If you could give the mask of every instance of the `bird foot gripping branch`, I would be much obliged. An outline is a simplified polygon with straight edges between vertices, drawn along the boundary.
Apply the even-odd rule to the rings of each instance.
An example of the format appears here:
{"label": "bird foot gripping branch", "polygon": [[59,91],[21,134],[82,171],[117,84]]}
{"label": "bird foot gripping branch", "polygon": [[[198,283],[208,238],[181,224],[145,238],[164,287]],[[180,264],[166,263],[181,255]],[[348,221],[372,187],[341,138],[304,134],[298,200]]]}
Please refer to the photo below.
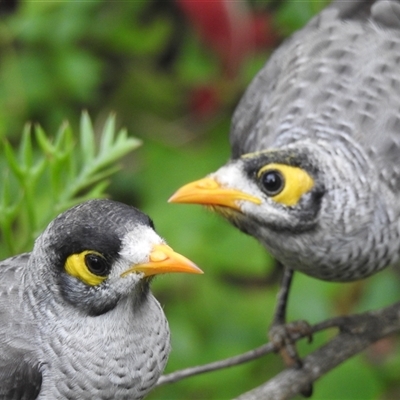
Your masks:
{"label": "bird foot gripping branch", "polygon": [[[285,364],[289,368],[293,367],[296,368],[302,368],[303,363],[297,352],[296,343],[299,337],[307,337],[310,344],[312,340],[312,332],[311,327],[307,321],[301,320],[283,324],[272,325],[268,332],[269,341],[275,346],[275,351],[279,353]],[[310,397],[313,391],[313,387],[310,383],[306,388],[302,389],[301,394],[305,397]]]}
{"label": "bird foot gripping branch", "polygon": [[312,343],[312,331],[308,321],[300,320],[280,325],[272,325],[268,332],[268,336],[271,343],[273,343],[277,352],[279,352],[287,367],[302,367],[302,362],[297,352],[295,344],[299,337],[307,337],[308,343]]}

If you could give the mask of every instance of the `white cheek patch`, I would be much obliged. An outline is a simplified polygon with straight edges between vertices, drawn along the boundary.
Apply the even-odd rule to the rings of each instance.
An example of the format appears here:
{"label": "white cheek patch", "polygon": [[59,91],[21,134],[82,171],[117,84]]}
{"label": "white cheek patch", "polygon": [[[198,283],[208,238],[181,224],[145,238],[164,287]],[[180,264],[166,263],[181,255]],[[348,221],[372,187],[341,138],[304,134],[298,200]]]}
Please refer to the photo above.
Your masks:
{"label": "white cheek patch", "polygon": [[122,260],[131,266],[148,262],[150,253],[152,250],[154,245],[164,243],[164,240],[150,227],[141,225],[136,228],[125,235],[122,241],[122,247],[119,254]]}

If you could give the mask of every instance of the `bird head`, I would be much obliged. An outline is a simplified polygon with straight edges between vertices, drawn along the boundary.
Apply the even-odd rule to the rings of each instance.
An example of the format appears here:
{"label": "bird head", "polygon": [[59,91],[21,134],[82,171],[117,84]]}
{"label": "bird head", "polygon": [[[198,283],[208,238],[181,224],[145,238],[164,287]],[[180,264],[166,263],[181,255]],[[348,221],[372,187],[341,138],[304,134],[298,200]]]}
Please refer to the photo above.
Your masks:
{"label": "bird head", "polygon": [[188,259],[172,250],[155,231],[152,219],[135,208],[111,200],[93,200],[81,204],[63,213],[54,220],[36,242],[31,258],[32,267],[38,271],[42,278],[41,282],[50,282],[48,289],[54,288],[60,294],[62,299],[82,310],[86,310],[89,314],[98,315],[113,309],[121,299],[130,296],[139,303],[145,299],[149,290],[149,282],[155,275],[173,272],[182,272],[198,274],[203,272]]}
{"label": "bird head", "polygon": [[[285,265],[320,279],[347,281],[367,276],[377,269],[382,269],[394,260],[379,256],[372,258],[369,247],[388,235],[387,245],[394,245],[395,236],[389,232],[394,227],[386,215],[391,206],[386,201],[390,196],[370,163],[348,145],[342,148],[322,141],[312,143],[308,142],[294,143],[281,148],[245,154],[230,161],[218,170],[204,178],[181,187],[168,201],[175,203],[198,203],[211,208],[226,218],[242,231],[255,237],[267,248],[269,252]],[[348,268],[350,263],[354,268]]]}
{"label": "bird head", "polygon": [[324,192],[324,187],[319,178],[318,171],[309,161],[309,157],[296,151],[270,151],[247,154],[241,157],[230,161],[217,171],[204,178],[188,184],[179,189],[168,201],[174,203],[193,203],[202,204],[211,208],[225,217],[244,232],[257,236],[257,230],[263,227],[273,231],[304,231],[315,225],[320,205],[321,198]]}

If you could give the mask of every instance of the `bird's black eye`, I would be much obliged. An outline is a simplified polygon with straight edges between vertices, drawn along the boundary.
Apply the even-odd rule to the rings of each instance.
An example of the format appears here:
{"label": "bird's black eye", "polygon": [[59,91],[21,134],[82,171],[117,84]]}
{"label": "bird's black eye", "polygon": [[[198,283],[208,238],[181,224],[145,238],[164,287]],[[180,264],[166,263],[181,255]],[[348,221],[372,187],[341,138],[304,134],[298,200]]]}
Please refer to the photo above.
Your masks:
{"label": "bird's black eye", "polygon": [[284,177],[283,176],[279,171],[275,170],[269,170],[265,172],[264,172],[261,177],[261,184],[265,191],[268,196],[273,196],[278,194],[283,190],[285,183]]}
{"label": "bird's black eye", "polygon": [[105,276],[109,273],[110,269],[110,268],[109,264],[105,258],[100,255],[93,253],[89,253],[85,255],[85,263],[89,271],[98,276]]}

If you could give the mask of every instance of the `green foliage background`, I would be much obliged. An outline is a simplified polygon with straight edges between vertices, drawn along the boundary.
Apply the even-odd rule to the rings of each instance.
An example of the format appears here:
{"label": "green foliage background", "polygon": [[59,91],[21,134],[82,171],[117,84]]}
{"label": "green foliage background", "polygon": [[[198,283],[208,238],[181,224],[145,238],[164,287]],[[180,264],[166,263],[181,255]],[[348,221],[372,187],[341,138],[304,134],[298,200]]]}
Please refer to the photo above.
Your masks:
{"label": "green foliage background", "polygon": [[[171,246],[197,263],[206,273],[202,276],[162,276],[154,282],[153,291],[164,306],[171,328],[173,349],[166,372],[213,361],[249,350],[264,343],[273,312],[278,285],[274,262],[254,240],[238,232],[221,219],[199,207],[167,204],[167,199],[182,184],[201,177],[221,166],[229,157],[228,132],[233,109],[245,87],[267,58],[270,50],[260,51],[247,58],[235,78],[224,76],[217,55],[201,42],[188,21],[176,11],[173,1],[138,1],[116,2],[96,0],[92,1],[47,2],[21,1],[14,10],[1,9],[0,28],[0,138],[7,139],[10,148],[19,146],[25,121],[40,123],[48,133],[55,132],[65,119],[69,120],[74,132],[78,131],[81,110],[86,108],[94,119],[94,131],[97,138],[110,111],[117,112],[117,126],[126,126],[131,135],[144,141],[140,148],[123,159],[122,168],[110,181],[109,193],[112,198],[140,207],[154,219],[158,232],[165,237]],[[336,315],[380,307],[398,300],[399,287],[397,275],[390,269],[363,282],[352,284],[329,284],[296,274],[289,310],[290,319],[306,319],[312,323]],[[314,399],[390,399],[399,397],[400,354],[398,340],[389,338],[338,368],[316,384]],[[154,390],[148,399],[228,399],[252,388],[279,372],[284,366],[278,356],[271,355],[243,366],[192,378]],[[306,0],[302,1],[289,0],[280,2],[274,13],[275,29],[285,36],[304,25],[328,1]],[[190,112],[189,95],[202,84],[217,88],[220,98],[218,107],[206,118],[198,118]],[[48,215],[48,188],[44,186],[34,211],[40,216]],[[300,351],[305,354],[328,339],[333,332],[316,335],[313,345],[300,343]],[[259,0],[248,2],[255,12],[273,2]],[[7,145],[3,140],[1,151],[4,158]]]}

